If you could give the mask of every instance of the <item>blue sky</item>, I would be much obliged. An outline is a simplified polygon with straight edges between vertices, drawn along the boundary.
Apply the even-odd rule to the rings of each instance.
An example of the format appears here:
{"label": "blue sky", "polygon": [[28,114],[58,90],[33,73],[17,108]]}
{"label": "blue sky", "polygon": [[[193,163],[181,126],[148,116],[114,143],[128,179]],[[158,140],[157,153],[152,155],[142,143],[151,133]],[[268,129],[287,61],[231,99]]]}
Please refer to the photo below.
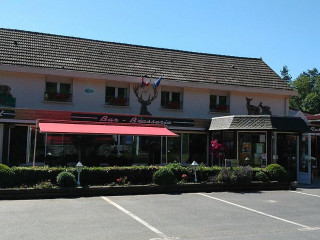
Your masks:
{"label": "blue sky", "polygon": [[79,37],[100,40],[166,48],[234,56],[262,58],[278,75],[283,66],[287,65],[294,80],[302,72],[315,67],[320,71],[320,0],[161,0],[0,0],[0,27]]}

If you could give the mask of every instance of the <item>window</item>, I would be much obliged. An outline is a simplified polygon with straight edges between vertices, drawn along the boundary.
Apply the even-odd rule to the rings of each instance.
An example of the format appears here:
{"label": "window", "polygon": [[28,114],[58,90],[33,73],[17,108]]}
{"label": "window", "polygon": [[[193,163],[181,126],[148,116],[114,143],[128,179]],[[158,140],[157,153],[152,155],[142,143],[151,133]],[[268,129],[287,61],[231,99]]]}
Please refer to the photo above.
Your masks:
{"label": "window", "polygon": [[45,94],[44,99],[46,101],[68,102],[71,102],[72,98],[71,89],[71,85],[70,83],[50,82],[46,82]]}
{"label": "window", "polygon": [[210,111],[215,112],[225,112],[223,113],[229,112],[228,97],[226,96],[210,95]]}
{"label": "window", "polygon": [[108,87],[107,85],[106,89],[105,104],[108,105],[123,106],[127,106],[129,105],[128,90],[127,88],[117,87]]}
{"label": "window", "polygon": [[161,107],[165,109],[182,109],[183,102],[181,101],[182,95],[180,92],[176,92],[162,91],[161,94]]}
{"label": "window", "polygon": [[266,146],[266,133],[264,132],[252,132],[242,133],[243,132],[239,133],[239,142],[238,149],[239,157],[238,157],[240,165],[250,165],[254,167],[264,167],[267,165],[266,158],[267,160],[266,153],[267,151]]}

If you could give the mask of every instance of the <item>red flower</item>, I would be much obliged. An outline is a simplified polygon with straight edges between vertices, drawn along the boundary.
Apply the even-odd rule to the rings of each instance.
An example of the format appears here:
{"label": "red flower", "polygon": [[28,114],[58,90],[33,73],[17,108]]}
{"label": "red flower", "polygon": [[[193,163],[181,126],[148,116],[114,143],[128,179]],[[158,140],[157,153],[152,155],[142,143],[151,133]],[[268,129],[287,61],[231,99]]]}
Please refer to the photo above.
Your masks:
{"label": "red flower", "polygon": [[211,144],[210,151],[214,153],[213,154],[220,158],[223,156],[226,150],[226,146],[222,143],[219,143],[217,139],[216,139],[212,141],[211,140]]}
{"label": "red flower", "polygon": [[189,177],[185,174],[183,174],[182,177],[183,179],[187,179]]}
{"label": "red flower", "polygon": [[123,179],[119,178],[115,180],[119,183],[123,181],[121,180]]}

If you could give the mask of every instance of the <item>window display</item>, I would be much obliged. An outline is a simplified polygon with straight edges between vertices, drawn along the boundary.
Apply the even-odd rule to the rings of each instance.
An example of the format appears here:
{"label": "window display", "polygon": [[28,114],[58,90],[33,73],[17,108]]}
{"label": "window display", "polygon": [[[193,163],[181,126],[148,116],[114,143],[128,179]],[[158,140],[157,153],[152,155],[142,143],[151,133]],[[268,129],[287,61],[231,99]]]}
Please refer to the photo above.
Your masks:
{"label": "window display", "polygon": [[250,165],[254,167],[260,167],[265,166],[267,165],[266,160],[267,159],[266,152],[266,145],[265,141],[266,137],[266,133],[239,133],[239,161],[240,165]]}

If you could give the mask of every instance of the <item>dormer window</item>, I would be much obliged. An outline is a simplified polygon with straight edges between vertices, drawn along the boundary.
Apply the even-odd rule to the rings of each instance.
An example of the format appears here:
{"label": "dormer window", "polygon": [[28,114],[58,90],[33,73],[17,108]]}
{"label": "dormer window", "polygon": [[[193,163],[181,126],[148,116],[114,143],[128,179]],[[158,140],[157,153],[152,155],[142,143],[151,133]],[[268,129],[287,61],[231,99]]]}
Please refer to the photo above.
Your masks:
{"label": "dormer window", "polygon": [[45,84],[45,89],[44,100],[46,101],[65,102],[71,102],[72,100],[72,85],[70,80],[68,81],[64,81],[59,79],[55,80],[52,78],[48,78]]}

